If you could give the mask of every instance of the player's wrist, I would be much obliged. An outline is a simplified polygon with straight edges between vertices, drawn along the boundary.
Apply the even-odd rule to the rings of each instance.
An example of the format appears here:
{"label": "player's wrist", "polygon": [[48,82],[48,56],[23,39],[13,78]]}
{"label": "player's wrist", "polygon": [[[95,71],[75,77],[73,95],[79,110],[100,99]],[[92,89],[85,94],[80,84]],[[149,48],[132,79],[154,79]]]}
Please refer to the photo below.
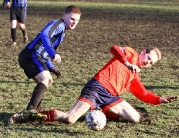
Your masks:
{"label": "player's wrist", "polygon": [[130,64],[128,61],[124,63],[125,66],[129,66]]}
{"label": "player's wrist", "polygon": [[128,62],[125,62],[124,64],[127,68],[132,69],[132,65]]}

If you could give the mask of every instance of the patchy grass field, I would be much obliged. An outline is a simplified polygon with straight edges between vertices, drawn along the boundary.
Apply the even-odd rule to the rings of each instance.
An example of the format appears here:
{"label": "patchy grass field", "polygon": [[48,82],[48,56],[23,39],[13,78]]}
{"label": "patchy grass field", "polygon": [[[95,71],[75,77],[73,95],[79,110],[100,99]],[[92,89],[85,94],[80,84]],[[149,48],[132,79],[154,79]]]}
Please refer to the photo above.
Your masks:
{"label": "patchy grass field", "polygon": [[[48,22],[54,19],[61,18],[65,7],[72,4],[79,6],[82,12],[81,20],[75,30],[68,31],[65,40],[58,49],[58,53],[62,56],[62,62],[56,65],[61,71],[63,77],[58,80],[54,79],[54,83],[51,88],[47,91],[42,104],[42,108],[47,109],[57,109],[67,111],[79,95],[84,84],[112,57],[108,48],[114,44],[119,45],[128,45],[133,47],[139,51],[145,47],[154,46],[158,47],[162,53],[162,60],[152,67],[141,71],[141,78],[147,88],[153,90],[156,94],[164,96],[178,95],[179,91],[179,2],[173,0],[169,1],[159,0],[154,2],[151,0],[135,0],[129,1],[123,0],[112,0],[110,4],[108,0],[99,3],[95,0],[95,3],[85,2],[53,2],[29,1],[28,13],[26,23],[30,40],[32,40],[36,35],[44,26]],[[9,138],[21,137],[36,138],[66,138],[70,137],[87,138],[96,138],[100,137],[107,138],[175,138],[179,137],[179,101],[173,103],[157,106],[146,104],[138,100],[129,93],[121,96],[127,101],[133,105],[138,107],[145,108],[149,114],[147,118],[138,124],[124,123],[108,120],[107,124],[104,130],[98,132],[88,130],[85,125],[84,116],[76,123],[72,125],[67,125],[62,123],[28,124],[16,124],[7,126],[8,118],[14,113],[21,111],[26,108],[32,93],[35,84],[32,80],[28,80],[19,66],[17,60],[19,52],[23,49],[24,45],[22,39],[21,31],[17,29],[17,40],[18,46],[14,47],[9,47],[11,41],[9,23],[9,9],[0,9],[1,16],[0,31],[0,84],[0,137]]]}

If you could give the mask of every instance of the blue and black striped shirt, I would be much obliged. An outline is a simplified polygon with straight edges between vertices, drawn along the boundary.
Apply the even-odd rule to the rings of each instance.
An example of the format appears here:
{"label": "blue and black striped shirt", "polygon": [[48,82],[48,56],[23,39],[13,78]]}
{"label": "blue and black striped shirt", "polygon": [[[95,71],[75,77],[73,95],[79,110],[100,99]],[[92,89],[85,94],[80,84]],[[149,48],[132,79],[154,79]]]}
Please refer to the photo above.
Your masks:
{"label": "blue and black striped shirt", "polygon": [[[11,6],[14,7],[27,7],[27,0],[12,0],[12,2]],[[10,0],[6,0],[6,4],[8,2],[10,2]]]}
{"label": "blue and black striped shirt", "polygon": [[32,58],[40,57],[44,62],[48,68],[49,69],[54,68],[54,66],[52,62],[51,63],[51,59],[53,59],[56,53],[56,50],[59,45],[63,40],[65,36],[65,31],[66,29],[64,21],[62,19],[60,20],[54,20],[48,23],[37,36],[37,37],[28,44],[27,43],[26,48],[30,49],[32,52]]}

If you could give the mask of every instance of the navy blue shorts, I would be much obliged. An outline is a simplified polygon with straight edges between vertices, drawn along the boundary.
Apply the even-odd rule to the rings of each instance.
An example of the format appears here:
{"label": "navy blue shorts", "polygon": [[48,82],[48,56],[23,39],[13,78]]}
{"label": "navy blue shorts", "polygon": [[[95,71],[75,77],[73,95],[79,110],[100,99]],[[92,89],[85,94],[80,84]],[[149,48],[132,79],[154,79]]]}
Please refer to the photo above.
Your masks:
{"label": "navy blue shorts", "polygon": [[[103,109],[104,108],[108,109],[113,106],[121,102],[122,100],[123,99],[118,96],[114,96],[109,93],[108,90],[103,87],[97,80],[93,79],[89,80],[82,90],[81,93],[80,97],[77,99],[88,103],[91,105],[91,110],[93,110],[99,108],[99,107]],[[107,106],[109,108],[106,108]]]}

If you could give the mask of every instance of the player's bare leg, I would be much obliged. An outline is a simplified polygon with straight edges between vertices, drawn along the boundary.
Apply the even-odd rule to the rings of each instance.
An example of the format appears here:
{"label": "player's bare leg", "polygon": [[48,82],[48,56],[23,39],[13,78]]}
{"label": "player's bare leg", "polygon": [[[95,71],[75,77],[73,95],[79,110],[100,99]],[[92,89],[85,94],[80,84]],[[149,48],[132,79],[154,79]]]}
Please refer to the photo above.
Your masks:
{"label": "player's bare leg", "polygon": [[18,25],[20,28],[22,32],[23,36],[23,43],[27,43],[28,41],[28,37],[26,28],[25,24],[19,23],[18,24]]}
{"label": "player's bare leg", "polygon": [[33,78],[36,83],[37,83],[36,87],[35,87],[30,101],[27,107],[27,111],[28,110],[34,109],[39,111],[40,109],[40,104],[46,91],[51,84],[52,84],[53,80],[51,75],[49,71],[44,71],[40,73]]}
{"label": "player's bare leg", "polygon": [[140,120],[140,114],[127,102],[125,101],[123,101],[114,106],[109,109],[108,111],[114,113],[119,116],[119,121],[127,121],[135,123],[138,123]]}
{"label": "player's bare leg", "polygon": [[41,83],[45,84],[47,88],[51,86],[53,82],[52,76],[51,75],[49,71],[46,70],[42,72],[35,76],[33,79],[37,84],[40,83]]}
{"label": "player's bare leg", "polygon": [[67,113],[65,113],[61,111],[56,110],[54,114],[55,120],[58,120],[64,123],[68,124],[72,124],[76,122],[79,118],[89,110],[90,106],[88,103],[81,101],[77,100],[71,108]]}

